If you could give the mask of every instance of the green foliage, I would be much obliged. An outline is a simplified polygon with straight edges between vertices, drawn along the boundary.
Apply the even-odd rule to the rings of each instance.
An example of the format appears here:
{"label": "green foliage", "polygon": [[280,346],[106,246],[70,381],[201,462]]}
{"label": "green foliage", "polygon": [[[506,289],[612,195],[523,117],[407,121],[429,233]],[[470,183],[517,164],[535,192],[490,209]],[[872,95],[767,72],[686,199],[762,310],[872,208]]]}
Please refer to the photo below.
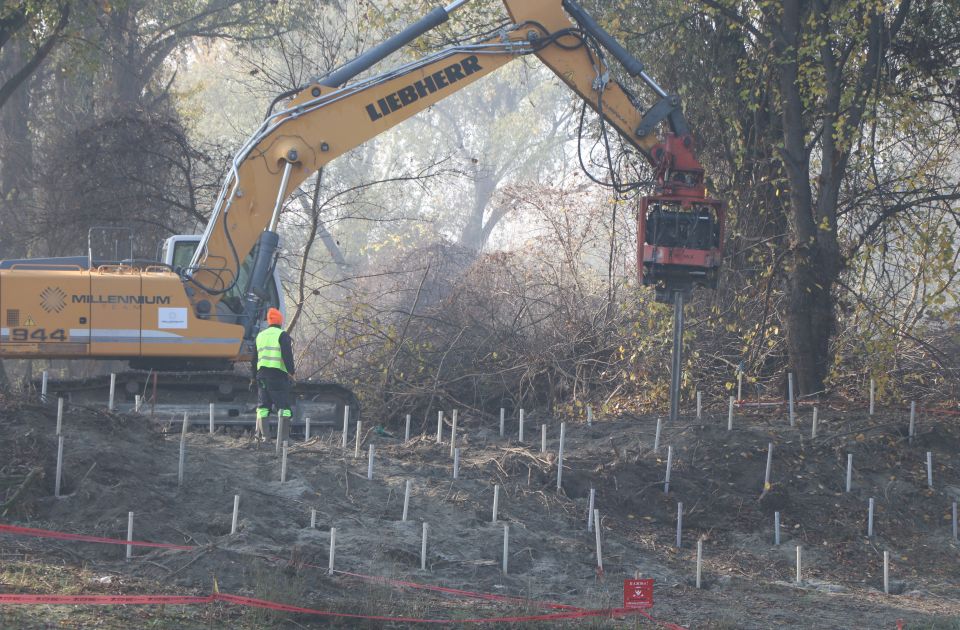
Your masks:
{"label": "green foliage", "polygon": [[[668,87],[682,95],[717,195],[729,201],[732,212],[725,287],[717,298],[715,340],[729,332],[742,341],[731,363],[744,362],[747,373],[771,377],[789,364],[801,371],[809,367],[797,353],[799,339],[819,339],[818,360],[833,358],[832,386],[858,382],[864,373],[883,374],[934,362],[941,369],[949,362],[928,343],[953,321],[945,313],[954,302],[956,223],[950,218],[957,198],[956,148],[957,92],[952,90],[958,56],[956,21],[947,17],[957,2],[910,3],[872,1],[799,3],[704,0],[697,3],[627,0],[593,6]],[[830,315],[826,320],[804,319],[797,315],[820,307]],[[799,7],[797,22],[791,22],[790,5]],[[795,96],[800,116],[789,110]],[[792,68],[796,79],[783,82]]]}
{"label": "green foliage", "polygon": [[[812,374],[801,387],[862,390],[863,380],[873,375],[887,398],[942,386],[957,344],[958,138],[960,31],[957,0],[927,2],[720,0],[594,0],[586,7],[637,55],[661,84],[682,97],[713,192],[730,205],[726,266],[720,292],[700,292],[690,307],[685,391],[711,383],[716,395],[727,395],[742,368],[749,388],[777,388],[787,367]],[[285,261],[296,283],[289,293],[305,314],[303,351],[316,368],[357,383],[375,405],[441,396],[485,406],[512,394],[578,415],[585,400],[605,401],[612,392],[636,404],[661,404],[666,398],[670,313],[633,285],[634,231],[630,201],[610,199],[574,176],[572,97],[554,76],[520,62],[325,168],[317,201],[296,199],[284,220]],[[71,4],[70,33],[5,112],[2,163],[3,198],[39,228],[4,251],[59,249],[56,233],[81,234],[117,203],[140,209],[139,220],[162,216],[160,232],[177,230],[201,217],[215,176],[197,145],[238,145],[275,95],[342,64],[435,7],[429,0],[332,3],[235,0],[115,1]],[[450,22],[384,62],[374,72],[488,31],[506,19],[500,2],[472,2]],[[51,35],[58,2],[37,0],[3,4],[0,27],[21,12],[25,25],[1,48],[4,77]],[[125,142],[116,139],[130,110],[146,123]],[[656,100],[650,89],[619,74],[645,108]],[[124,164],[112,171],[100,164],[104,147],[115,147]],[[59,220],[68,204],[79,223]],[[125,189],[109,179],[115,174],[132,185]],[[77,180],[61,187],[60,173]]]}

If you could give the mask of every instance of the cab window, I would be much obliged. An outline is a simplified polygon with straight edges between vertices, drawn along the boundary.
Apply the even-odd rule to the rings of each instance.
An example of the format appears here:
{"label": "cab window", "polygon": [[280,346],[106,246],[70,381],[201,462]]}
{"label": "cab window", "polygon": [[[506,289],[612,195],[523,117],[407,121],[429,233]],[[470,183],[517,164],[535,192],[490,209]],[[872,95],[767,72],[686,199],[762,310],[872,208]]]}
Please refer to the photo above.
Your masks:
{"label": "cab window", "polygon": [[[234,313],[240,314],[242,310],[242,300],[249,281],[249,276],[253,261],[253,254],[251,253],[240,267],[238,281],[223,297],[222,302],[228,306]],[[174,246],[173,263],[174,267],[188,267],[199,244],[194,241],[177,241]],[[267,293],[269,297],[268,306],[279,307],[279,295],[274,276],[268,279]]]}

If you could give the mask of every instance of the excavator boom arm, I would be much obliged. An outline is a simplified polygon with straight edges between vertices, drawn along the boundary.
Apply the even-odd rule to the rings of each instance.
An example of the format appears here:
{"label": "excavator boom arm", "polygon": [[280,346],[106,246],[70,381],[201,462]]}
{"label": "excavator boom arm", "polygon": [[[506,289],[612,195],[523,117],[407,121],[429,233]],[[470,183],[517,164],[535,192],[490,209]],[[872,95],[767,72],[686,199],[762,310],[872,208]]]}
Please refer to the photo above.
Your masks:
{"label": "excavator boom arm", "polygon": [[[446,19],[447,15],[465,2],[459,0],[445,9],[438,9],[390,40],[299,91],[282,111],[270,115],[237,155],[190,268],[184,271],[189,297],[199,318],[212,318],[218,301],[238,280],[238,269],[248,253],[259,247],[258,260],[251,275],[253,290],[273,258],[278,239],[274,233],[282,203],[302,182],[335,158],[364,143],[521,56],[535,54],[622,135],[624,139],[656,165],[659,137],[634,98],[612,78],[599,49],[588,45],[587,37],[603,39],[604,34],[595,23],[573,23],[568,12],[583,19],[583,10],[571,0],[503,0],[513,23],[490,40],[449,48],[377,76],[346,83],[390,53]],[[246,315],[248,338],[254,322],[256,297],[250,293]],[[634,59],[627,69],[655,86]],[[613,52],[619,59],[628,54],[621,48]],[[656,87],[658,97],[666,95]]]}

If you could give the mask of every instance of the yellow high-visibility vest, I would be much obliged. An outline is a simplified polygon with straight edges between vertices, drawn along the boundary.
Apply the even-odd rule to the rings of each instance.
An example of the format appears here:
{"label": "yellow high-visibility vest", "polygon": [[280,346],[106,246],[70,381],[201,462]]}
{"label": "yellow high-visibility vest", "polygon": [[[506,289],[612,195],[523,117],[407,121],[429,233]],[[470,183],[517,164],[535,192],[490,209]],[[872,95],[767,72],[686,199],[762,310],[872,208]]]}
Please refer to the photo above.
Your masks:
{"label": "yellow high-visibility vest", "polygon": [[264,367],[277,369],[287,373],[287,369],[283,360],[280,344],[280,337],[283,333],[283,330],[277,327],[268,327],[259,333],[256,338],[257,358],[257,370]]}

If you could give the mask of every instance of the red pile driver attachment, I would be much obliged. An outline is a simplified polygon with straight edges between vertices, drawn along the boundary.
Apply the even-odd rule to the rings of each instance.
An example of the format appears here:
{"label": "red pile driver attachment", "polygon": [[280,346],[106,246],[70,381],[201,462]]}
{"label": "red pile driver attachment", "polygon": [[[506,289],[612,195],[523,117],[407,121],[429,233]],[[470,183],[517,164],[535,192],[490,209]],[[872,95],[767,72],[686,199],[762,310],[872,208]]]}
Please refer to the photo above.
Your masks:
{"label": "red pile driver attachment", "polygon": [[686,297],[695,286],[716,288],[722,259],[725,230],[725,209],[723,203],[706,196],[702,169],[693,154],[691,138],[668,134],[665,143],[654,150],[654,157],[657,162],[657,178],[661,194],[642,198],[638,216],[638,271],[643,285],[655,285],[658,301],[672,303],[674,293],[682,292]]}
{"label": "red pile driver attachment", "polygon": [[638,220],[638,269],[643,285],[655,285],[658,301],[672,302],[671,293],[678,291],[687,293],[698,285],[716,289],[722,257],[722,247],[724,236],[725,211],[721,202],[707,198],[699,199],[662,195],[642,198]]}

